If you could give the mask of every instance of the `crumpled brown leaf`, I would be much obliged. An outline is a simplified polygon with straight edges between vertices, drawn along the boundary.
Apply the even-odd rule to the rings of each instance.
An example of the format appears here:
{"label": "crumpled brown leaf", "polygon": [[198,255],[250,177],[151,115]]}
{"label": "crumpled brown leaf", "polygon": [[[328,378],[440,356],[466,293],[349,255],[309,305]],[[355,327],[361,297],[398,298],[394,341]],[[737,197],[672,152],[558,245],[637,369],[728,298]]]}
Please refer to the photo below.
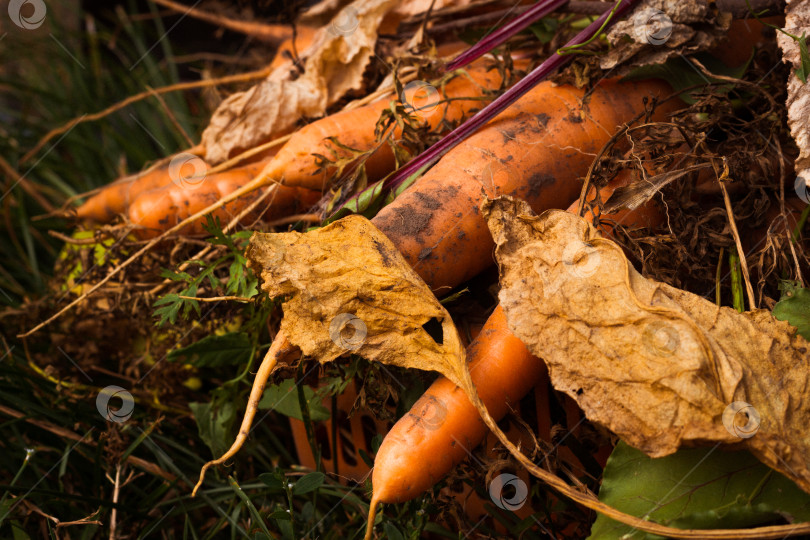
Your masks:
{"label": "crumpled brown leaf", "polygon": [[731,23],[731,14],[722,12],[714,16],[709,8],[709,0],[643,0],[624,20],[618,21],[608,33],[607,38],[613,48],[600,59],[600,67],[605,70],[614,69],[612,76],[623,75],[635,67],[663,63],[673,55],[691,53],[708,49],[718,44],[724,37]]}
{"label": "crumpled brown leaf", "polygon": [[564,211],[548,211],[537,217],[525,202],[501,198],[485,202],[483,211],[495,241],[502,286],[499,297],[512,331],[538,356],[546,361],[554,387],[574,397],[589,419],[604,425],[631,445],[656,458],[675,452],[679,447],[720,443],[746,447],[766,464],[794,480],[804,490],[810,492],[810,432],[806,429],[810,411],[810,343],[796,334],[795,329],[762,310],[746,313],[718,306],[694,294],[642,277],[628,262],[619,246],[601,236],[587,221]]}
{"label": "crumpled brown leaf", "polygon": [[222,162],[238,151],[250,148],[290,131],[301,118],[322,116],[328,106],[340,99],[349,90],[361,88],[365,69],[374,51],[380,22],[387,12],[397,5],[396,0],[357,0],[344,8],[315,36],[313,44],[306,50],[298,52],[304,59],[304,72],[293,81],[290,66],[279,67],[266,79],[246,91],[233,94],[220,104],[202,135],[202,142],[206,151],[206,160],[213,164]]}
{"label": "crumpled brown leaf", "polygon": [[[792,136],[798,147],[800,152],[795,162],[795,168],[798,178],[795,186],[798,194],[810,194],[810,124],[807,120],[810,116],[810,87],[804,83],[793,72],[788,76],[787,87],[787,99],[788,123]],[[785,31],[799,37],[810,29],[810,2],[798,0],[788,0],[785,12]],[[795,40],[781,32],[777,32],[777,41],[783,53],[783,61],[790,64],[795,69],[801,66],[799,45]],[[804,180],[804,186],[800,185],[800,180]]]}
{"label": "crumpled brown leaf", "polygon": [[[262,289],[272,297],[286,296],[281,330],[291,343],[299,347],[304,354],[326,363],[350,351],[385,364],[440,372],[460,386],[469,387],[464,350],[450,315],[387,237],[363,216],[348,216],[323,228],[304,233],[254,233],[246,253],[249,265],[263,281]],[[422,326],[434,318],[442,325],[443,335],[438,344]]]}

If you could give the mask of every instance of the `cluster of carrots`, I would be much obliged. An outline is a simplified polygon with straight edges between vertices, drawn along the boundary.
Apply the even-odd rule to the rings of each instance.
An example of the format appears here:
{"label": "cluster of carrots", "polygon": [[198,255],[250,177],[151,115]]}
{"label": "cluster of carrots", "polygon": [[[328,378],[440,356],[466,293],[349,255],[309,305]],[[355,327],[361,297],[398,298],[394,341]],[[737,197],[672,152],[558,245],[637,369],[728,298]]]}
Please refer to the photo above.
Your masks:
{"label": "cluster of carrots", "polygon": [[[537,213],[554,207],[578,211],[581,183],[595,155],[620,125],[637,116],[646,98],[668,96],[672,90],[662,81],[619,82],[605,79],[587,93],[571,86],[542,83],[449,153],[371,220],[389,238],[428,285],[440,296],[493,264],[493,241],[478,207],[484,198],[508,195],[526,200]],[[342,147],[372,152],[363,163],[370,181],[383,178],[397,166],[389,146],[379,144],[375,128],[382,112],[391,106],[390,96],[359,108],[332,115],[302,127],[276,152],[252,164],[209,176],[196,189],[168,178],[167,168],[159,168],[138,178],[113,184],[77,209],[80,219],[106,221],[125,213],[144,236],[155,236],[259,176],[267,178],[275,192],[265,216],[274,218],[308,209],[320,199],[335,171],[318,161],[318,154],[347,158]],[[463,391],[441,377],[387,435],[376,455],[372,481],[374,487],[367,538],[371,538],[377,504],[402,502],[420,495],[448,473],[484,438],[487,428]],[[507,328],[504,312],[497,307],[467,351],[473,381],[481,398],[495,419],[501,419],[542,377],[546,369]],[[470,114],[492,90],[501,87],[501,74],[480,62],[439,89],[444,100],[436,113],[424,118],[432,130],[441,130],[445,120],[457,120]],[[636,227],[651,227],[661,220],[660,210],[651,202],[636,209],[602,217]],[[221,218],[235,217],[258,197],[251,193],[218,210]],[[633,178],[629,171],[623,171],[600,194],[602,200]],[[672,98],[656,108],[653,121],[664,120],[680,103]],[[426,422],[425,414],[438,402],[446,412],[439,425]],[[259,396],[268,373],[257,374]],[[193,224],[186,233],[201,232],[199,224]]]}
{"label": "cluster of carrots", "polygon": [[[204,171],[208,166],[197,156],[193,167],[196,177],[170,166],[158,167],[143,174],[123,179],[110,185],[78,207],[76,212],[79,219],[94,222],[107,222],[124,212],[141,237],[150,239],[240,188],[259,175],[273,185],[272,199],[262,216],[248,216],[272,219],[306,210],[318,202],[329,186],[327,181],[335,175],[337,161],[351,159],[353,151],[366,154],[361,157],[369,181],[379,180],[395,168],[395,156],[389,145],[380,143],[375,129],[383,111],[391,107],[391,97],[385,97],[365,106],[331,115],[306,125],[293,134],[280,150],[264,153],[263,160],[207,176]],[[480,62],[438,88],[441,104],[420,117],[430,130],[440,132],[480,107],[491,91],[497,90],[503,82],[499,70]],[[258,195],[252,194],[240,197],[214,213],[213,217],[231,218],[250,205]],[[182,231],[186,235],[203,233],[202,223],[194,223]],[[395,140],[401,133],[401,127],[393,126],[391,135]],[[333,164],[323,164],[322,156],[328,156]],[[405,99],[420,99],[406,94]],[[350,163],[343,168],[351,168],[356,163]]]}

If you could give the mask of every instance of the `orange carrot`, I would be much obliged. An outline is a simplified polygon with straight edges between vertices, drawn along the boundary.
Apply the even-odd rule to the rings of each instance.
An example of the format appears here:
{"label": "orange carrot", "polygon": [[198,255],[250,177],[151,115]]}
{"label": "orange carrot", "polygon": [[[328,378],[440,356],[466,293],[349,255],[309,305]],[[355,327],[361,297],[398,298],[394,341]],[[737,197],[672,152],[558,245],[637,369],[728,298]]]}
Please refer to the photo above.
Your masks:
{"label": "orange carrot", "polygon": [[[142,227],[135,232],[142,238],[151,238],[170,228],[239,188],[255,176],[268,162],[258,162],[249,165],[199,179],[191,179],[186,183],[178,182],[141,194],[131,205],[128,212],[131,222]],[[307,210],[321,198],[320,192],[297,187],[276,186],[266,202],[267,210],[262,217],[259,212],[254,212],[245,219],[273,219]],[[219,218],[223,226],[261,195],[260,191],[254,191],[231,202],[211,213],[212,217]],[[206,221],[200,220],[184,228],[181,233],[187,235],[199,235],[205,232],[202,225]]]}
{"label": "orange carrot", "polygon": [[[488,430],[480,416],[463,391],[446,378],[440,377],[396,424],[386,436],[376,456],[372,479],[375,500],[386,502],[404,502],[423,493],[442,478],[482,441]],[[508,330],[505,315],[499,305],[489,318],[478,336],[467,349],[472,378],[481,398],[494,418],[500,419],[528,393],[546,372],[545,364],[530,353],[522,342]],[[504,369],[504,362],[508,362],[508,369]]]}
{"label": "orange carrot", "polygon": [[[451,151],[391,204],[383,208],[373,221],[398,247],[413,267],[434,290],[452,287],[472,277],[493,263],[492,252],[494,245],[486,224],[478,209],[483,196],[509,195],[526,200],[536,212],[551,208],[564,208],[579,195],[581,185],[578,179],[585,175],[595,153],[606,143],[617,126],[632,119],[642,108],[642,99],[652,95],[669,94],[668,86],[655,80],[630,83],[603,80],[593,91],[583,108],[583,91],[570,87],[541,83],[482,129]],[[676,106],[670,102],[658,107],[654,117],[661,119]]]}
{"label": "orange carrot", "polygon": [[[394,98],[390,96],[356,109],[337,113],[311,123],[298,130],[280,150],[263,174],[272,179],[279,180],[283,178],[285,185],[321,190],[336,170],[332,165],[322,167],[316,155],[326,156],[331,160],[352,158],[351,152],[336,145],[330,138],[334,138],[341,145],[364,152],[374,149],[376,144],[375,128],[382,112],[390,107]],[[422,110],[417,111],[419,118],[434,131],[438,130],[442,121],[457,121],[485,104],[483,91],[497,89],[503,80],[497,69],[488,69],[479,65],[468,69],[469,78],[464,75],[458,75],[442,87],[435,90],[416,84],[407,91],[405,100],[413,107]],[[394,167],[394,157],[389,146],[385,144],[365,161],[366,173],[371,180],[377,180],[390,172]],[[400,130],[396,129],[394,137],[399,137]]]}
{"label": "orange carrot", "polygon": [[[386,436],[376,455],[372,477],[373,493],[366,539],[372,538],[374,514],[379,502],[398,503],[412,499],[430,488],[466,457],[484,438],[488,430],[479,413],[463,391],[446,378],[439,377],[407,414],[400,419]],[[472,380],[481,399],[495,420],[499,420],[527,394],[547,373],[545,364],[529,352],[523,343],[509,331],[503,310],[498,305],[480,333],[467,350]],[[607,216],[601,216],[605,224],[601,230],[608,236],[614,228],[607,223],[621,223],[628,227],[653,226],[662,220],[660,209],[652,200],[634,210],[623,210]],[[628,184],[633,179],[632,170],[624,170],[600,191],[601,200],[607,200],[617,188]],[[585,200],[593,200],[597,189],[591,188]],[[579,201],[575,201],[567,210],[575,213],[578,209]]]}
{"label": "orange carrot", "polygon": [[[169,166],[162,166],[122,178],[106,186],[98,193],[91,197],[87,201],[77,208],[77,215],[79,219],[103,223],[111,221],[115,216],[126,211],[130,204],[141,193],[164,186],[171,183],[172,179],[169,173]],[[208,165],[200,158],[194,158],[194,162],[185,164],[178,163],[177,169],[188,169],[196,167],[202,172],[208,169]],[[179,170],[180,174],[191,175],[186,170]]]}

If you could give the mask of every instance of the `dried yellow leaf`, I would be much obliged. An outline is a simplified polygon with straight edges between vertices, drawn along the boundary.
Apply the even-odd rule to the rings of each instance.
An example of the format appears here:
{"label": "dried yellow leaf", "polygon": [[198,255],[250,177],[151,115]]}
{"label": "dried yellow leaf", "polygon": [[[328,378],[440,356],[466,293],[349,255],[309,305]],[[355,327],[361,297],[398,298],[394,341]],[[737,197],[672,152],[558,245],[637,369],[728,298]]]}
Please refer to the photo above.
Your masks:
{"label": "dried yellow leaf", "polygon": [[290,131],[302,117],[319,117],[349,90],[360,89],[363,83],[363,74],[374,53],[378,28],[382,19],[398,3],[393,0],[356,0],[336,15],[333,21],[318,31],[311,46],[300,54],[304,57],[302,74],[293,80],[291,64],[276,69],[263,81],[246,91],[233,94],[220,104],[202,135],[202,143],[206,150],[206,160],[212,163],[220,163],[240,150],[251,148]]}
{"label": "dried yellow leaf", "polygon": [[[466,371],[463,347],[450,315],[387,237],[363,216],[349,216],[323,228],[304,233],[254,233],[247,251],[249,265],[263,281],[262,289],[272,297],[286,296],[281,331],[305,354],[326,363],[350,351],[385,364],[440,372],[461,387]],[[433,319],[441,324],[443,334],[438,343],[422,326]]]}
{"label": "dried yellow leaf", "polygon": [[548,211],[536,217],[525,202],[502,198],[486,202],[483,209],[495,242],[501,278],[500,300],[511,329],[534,354],[546,360],[553,385],[576,400],[589,419],[603,425],[633,446],[656,458],[676,451],[679,447],[718,443],[746,447],[767,465],[794,480],[804,490],[810,492],[810,434],[805,427],[810,414],[810,344],[785,322],[778,321],[766,311],[739,313],[698,296],[641,276],[629,263],[619,245],[602,237],[587,221],[564,211]]}

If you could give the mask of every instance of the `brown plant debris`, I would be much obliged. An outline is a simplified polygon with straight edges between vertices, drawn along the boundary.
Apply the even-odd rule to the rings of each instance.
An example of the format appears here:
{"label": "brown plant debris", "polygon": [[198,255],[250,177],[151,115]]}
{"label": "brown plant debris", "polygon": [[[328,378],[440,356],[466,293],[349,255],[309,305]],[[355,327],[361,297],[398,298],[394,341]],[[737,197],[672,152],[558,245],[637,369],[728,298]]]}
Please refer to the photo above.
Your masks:
{"label": "brown plant debris", "polygon": [[[810,114],[810,88],[800,80],[793,69],[787,80],[787,107],[788,123],[791,134],[797,145],[800,152],[795,162],[795,169],[798,177],[804,180],[810,191],[810,144],[810,123],[806,120]],[[804,1],[788,0],[786,9],[785,31],[795,36],[802,36],[810,26],[810,3]],[[800,48],[798,42],[791,37],[781,32],[777,32],[777,41],[782,51],[783,61],[796,69],[801,68]],[[797,179],[797,191],[799,186]]]}
{"label": "brown plant debris", "polygon": [[[263,281],[262,289],[272,297],[286,296],[281,332],[306,355],[325,363],[349,352],[386,364],[439,372],[460,385],[467,376],[463,347],[450,315],[387,237],[362,216],[350,216],[322,228],[305,233],[254,233],[247,251],[249,265]],[[441,323],[443,335],[437,342],[422,326],[434,319]]]}
{"label": "brown plant debris", "polygon": [[548,211],[537,217],[523,201],[500,198],[485,203],[483,210],[494,238],[501,277],[500,300],[512,331],[548,364],[553,385],[576,400],[591,421],[604,425],[628,443],[654,457],[671,454],[680,447],[718,443],[746,447],[762,461],[795,481],[804,490],[810,492],[810,467],[805,458],[810,452],[810,442],[805,425],[810,403],[805,397],[810,379],[810,343],[796,334],[796,330],[761,310],[743,313],[716,305],[696,295],[643,277],[629,264],[619,245],[602,237],[587,221],[564,211]]}
{"label": "brown plant debris", "polygon": [[672,56],[692,53],[708,49],[718,44],[725,36],[731,23],[732,18],[730,13],[712,14],[707,0],[672,1],[668,0],[644,0],[623,20],[617,22],[608,33],[607,37],[612,47],[608,53],[601,57],[600,66],[604,71],[616,68],[611,75],[623,75],[634,67],[662,63]]}
{"label": "brown plant debris", "polygon": [[293,80],[291,65],[280,66],[263,81],[247,91],[234,94],[225,100],[214,113],[201,139],[206,151],[206,159],[212,163],[222,162],[239,150],[252,147],[290,131],[302,117],[317,117],[350,90],[361,89],[364,72],[374,52],[380,22],[386,13],[398,3],[392,0],[355,1],[347,7],[328,25],[319,30],[312,45],[304,52],[303,73]]}

